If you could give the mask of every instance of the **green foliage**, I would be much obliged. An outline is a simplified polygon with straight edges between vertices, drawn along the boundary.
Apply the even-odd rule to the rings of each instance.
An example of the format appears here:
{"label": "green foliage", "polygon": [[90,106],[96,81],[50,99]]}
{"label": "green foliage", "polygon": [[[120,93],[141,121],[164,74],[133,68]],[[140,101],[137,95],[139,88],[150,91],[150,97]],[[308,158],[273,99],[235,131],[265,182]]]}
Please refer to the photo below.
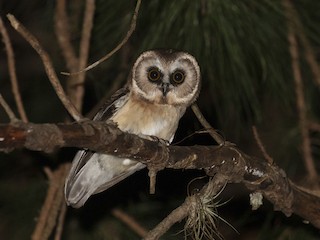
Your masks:
{"label": "green foliage", "polygon": [[[292,82],[290,60],[288,53],[286,22],[281,3],[277,1],[222,1],[218,0],[206,1],[163,1],[155,0],[143,2],[140,10],[137,29],[130,43],[133,47],[132,55],[137,56],[141,51],[154,48],[168,48],[181,49],[192,53],[199,61],[202,69],[203,81],[203,89],[199,100],[206,110],[216,113],[219,123],[232,123],[237,122],[238,126],[245,125],[247,121],[254,122],[263,118],[263,100],[267,97],[276,98],[284,107],[293,106],[295,96]],[[133,7],[133,2],[129,7],[127,1],[119,1],[115,3],[106,1],[98,1],[98,9],[94,33],[98,49],[111,49],[127,31]],[[314,20],[309,27],[316,41],[319,37],[319,32],[314,29]],[[114,31],[115,27],[119,31]]]}

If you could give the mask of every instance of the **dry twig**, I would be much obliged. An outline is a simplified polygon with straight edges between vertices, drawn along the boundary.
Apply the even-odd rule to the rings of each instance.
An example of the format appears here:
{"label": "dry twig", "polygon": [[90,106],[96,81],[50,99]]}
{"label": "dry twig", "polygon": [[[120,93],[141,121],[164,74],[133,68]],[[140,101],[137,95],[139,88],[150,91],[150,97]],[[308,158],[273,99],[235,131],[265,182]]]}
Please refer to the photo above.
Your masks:
{"label": "dry twig", "polygon": [[62,72],[62,74],[67,75],[72,75],[81,73],[85,71],[87,71],[95,67],[101,63],[108,59],[123,47],[123,46],[129,39],[133,33],[136,27],[136,24],[139,11],[141,3],[141,0],[137,0],[136,6],[134,11],[130,26],[130,28],[127,33],[126,35],[120,43],[111,51],[103,57],[97,61],[91,64],[85,68],[77,72],[71,73]]}
{"label": "dry twig", "polygon": [[10,122],[14,122],[18,120],[17,119],[14,113],[3,97],[1,93],[0,96],[0,106],[1,104],[7,114],[10,120]]}
{"label": "dry twig", "polygon": [[77,71],[78,67],[78,60],[73,47],[71,43],[70,28],[69,20],[68,17],[66,9],[66,0],[57,0],[56,2],[55,23],[55,30],[58,42],[61,49],[62,54],[64,57],[67,67],[70,71]]}
{"label": "dry twig", "polygon": [[8,14],[7,16],[10,22],[14,29],[22,35],[25,39],[36,51],[39,55],[43,63],[48,77],[58,96],[61,101],[66,109],[73,118],[74,120],[78,121],[82,119],[82,117],[70,100],[66,95],[60,83],[48,54],[47,53],[41,46],[37,39],[11,14]]}
{"label": "dry twig", "polygon": [[0,16],[0,32],[3,38],[3,40],[5,47],[7,55],[8,66],[11,83],[12,87],[12,91],[14,96],[18,111],[22,121],[27,122],[28,122],[28,120],[23,104],[21,97],[17,78],[15,64],[14,52],[13,51],[9,36],[1,18]]}
{"label": "dry twig", "polygon": [[[174,210],[164,219],[152,230],[145,236],[145,240],[153,240],[158,239],[170,229],[175,223],[179,222],[188,216],[188,220],[185,226],[185,231],[196,231],[195,235],[200,234],[197,236],[207,236],[213,233],[219,235],[216,228],[215,221],[216,219],[211,218],[220,218],[217,216],[213,216],[215,209],[209,209],[213,206],[212,201],[214,201],[215,196],[219,194],[221,190],[225,187],[226,183],[226,177],[217,173],[201,190],[193,195],[187,197],[184,203]],[[207,220],[210,222],[203,222]],[[198,239],[196,236],[194,239]]]}
{"label": "dry twig", "polygon": [[310,138],[308,128],[307,113],[304,94],[304,90],[302,78],[299,61],[299,55],[298,46],[293,23],[289,20],[295,18],[292,14],[292,6],[290,0],[283,0],[283,4],[286,12],[287,17],[289,50],[292,62],[292,68],[296,94],[297,106],[299,118],[299,122],[302,139],[302,147],[304,159],[309,178],[315,184],[317,180],[317,174],[314,162],[312,155]]}
{"label": "dry twig", "polygon": [[274,160],[273,159],[267,152],[260,138],[256,127],[254,126],[252,126],[253,134],[256,141],[265,159],[271,164],[273,164]]}
{"label": "dry twig", "polygon": [[129,215],[121,210],[121,209],[116,208],[112,210],[112,214],[117,218],[123,222],[127,225],[136,233],[141,237],[142,237],[146,236],[148,231],[138,223],[137,222],[134,218]]}
{"label": "dry twig", "polygon": [[[61,203],[59,215],[56,230],[54,240],[60,240],[62,235],[64,223],[66,213],[67,209],[67,206],[64,200],[62,200]],[[62,177],[64,177],[63,175]]]}
{"label": "dry twig", "polygon": [[[78,66],[77,71],[83,69],[87,64],[90,46],[91,33],[93,26],[93,19],[95,11],[95,0],[86,0],[84,19],[82,29],[82,33],[80,45],[79,50]],[[79,111],[82,109],[84,92],[85,94],[84,83],[86,74],[87,73],[83,72],[76,77],[71,76],[69,84],[70,91],[69,95],[73,101]]]}
{"label": "dry twig", "polygon": [[294,31],[295,29],[298,38],[299,38],[304,49],[304,55],[306,60],[310,67],[311,71],[313,75],[313,79],[316,85],[320,88],[320,69],[316,59],[315,52],[312,48],[312,47],[305,33],[304,28],[300,20],[299,15],[291,1],[290,0],[285,3],[287,11],[290,11],[290,15],[287,15],[294,26]]}
{"label": "dry twig", "polygon": [[174,210],[155,227],[155,228],[148,232],[149,233],[145,236],[144,240],[154,240],[158,239],[172,227],[175,223],[179,222],[188,216],[190,206],[194,201],[195,196],[189,196],[191,197],[187,197],[184,203]]}
{"label": "dry twig", "polygon": [[[76,72],[82,69],[86,66],[88,58],[90,46],[91,33],[93,25],[93,19],[95,11],[95,0],[87,0],[85,9],[84,14],[84,19],[82,29],[82,33],[81,40],[79,48],[79,58],[77,58],[70,39],[70,31],[69,26],[70,26],[66,10],[66,0],[58,0],[57,4],[55,22],[55,26],[57,38],[68,68],[70,72]],[[77,76],[70,76],[67,82],[66,86],[66,90],[73,104],[75,104],[76,108],[80,111],[82,108],[84,92],[85,92],[84,86],[85,76],[85,72],[83,72]]]}
{"label": "dry twig", "polygon": [[[49,187],[45,202],[42,207],[39,218],[38,218],[36,227],[32,235],[32,240],[44,240],[48,239],[52,232],[52,231],[56,224],[58,212],[61,206],[61,204],[65,204],[63,200],[63,191],[64,177],[70,168],[70,164],[62,164],[57,170],[53,172],[52,179],[49,184]],[[61,201],[57,201],[57,199],[61,199]]]}
{"label": "dry twig", "polygon": [[[126,75],[125,71],[120,71],[120,72],[117,76],[113,81],[112,85],[105,94],[93,108],[87,113],[86,117],[90,119],[92,119],[102,106],[109,100],[111,95],[115,93],[121,86],[124,82]],[[120,69],[126,69],[128,68],[128,64],[130,52],[130,50],[128,50],[128,45],[127,45],[123,47],[121,52],[120,53],[121,60],[120,63]]]}
{"label": "dry twig", "polygon": [[223,145],[225,142],[225,140],[221,137],[222,136],[215,131],[215,130],[204,117],[199,108],[197,104],[195,102],[191,107],[194,113],[198,119],[199,121],[202,125],[209,133],[212,137],[219,145]]}

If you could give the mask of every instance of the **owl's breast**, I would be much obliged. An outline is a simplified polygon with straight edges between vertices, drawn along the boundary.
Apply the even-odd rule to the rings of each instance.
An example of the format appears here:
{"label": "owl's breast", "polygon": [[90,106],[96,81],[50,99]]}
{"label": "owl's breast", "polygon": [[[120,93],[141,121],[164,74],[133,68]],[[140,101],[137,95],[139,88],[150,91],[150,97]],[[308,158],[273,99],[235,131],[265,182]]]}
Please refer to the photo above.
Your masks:
{"label": "owl's breast", "polygon": [[111,119],[115,122],[122,131],[124,131],[135,134],[139,134],[155,136],[164,140],[171,141],[174,135],[178,125],[179,120],[184,113],[185,112],[185,108],[162,104],[154,104],[137,99],[129,99],[128,102],[118,109]]}

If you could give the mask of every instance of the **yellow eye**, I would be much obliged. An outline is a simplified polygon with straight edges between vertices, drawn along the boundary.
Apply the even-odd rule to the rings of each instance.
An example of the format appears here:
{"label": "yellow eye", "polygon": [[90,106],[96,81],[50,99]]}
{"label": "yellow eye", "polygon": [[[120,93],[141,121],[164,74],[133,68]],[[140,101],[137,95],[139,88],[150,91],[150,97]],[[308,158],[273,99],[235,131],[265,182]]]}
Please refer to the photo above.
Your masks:
{"label": "yellow eye", "polygon": [[148,72],[148,80],[152,82],[156,82],[156,81],[160,80],[160,79],[162,75],[159,69],[158,69],[154,67],[153,67],[149,69]]}
{"label": "yellow eye", "polygon": [[171,83],[174,84],[180,84],[184,81],[185,77],[185,75],[184,71],[180,70],[176,70],[171,76]]}

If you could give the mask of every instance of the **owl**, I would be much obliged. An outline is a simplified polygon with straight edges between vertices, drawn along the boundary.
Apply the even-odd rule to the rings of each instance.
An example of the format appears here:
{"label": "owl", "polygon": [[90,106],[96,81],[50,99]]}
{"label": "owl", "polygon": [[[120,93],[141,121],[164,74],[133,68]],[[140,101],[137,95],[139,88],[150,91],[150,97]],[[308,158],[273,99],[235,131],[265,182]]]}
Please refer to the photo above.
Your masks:
{"label": "owl", "polygon": [[[200,83],[200,68],[195,58],[189,54],[185,52],[170,50],[151,50],[142,53],[135,62],[130,73],[126,86],[119,90],[112,96],[110,101],[104,105],[96,115],[93,120],[100,121],[111,121],[117,125],[120,130],[141,136],[150,137],[155,137],[170,143],[173,139],[175,133],[180,119],[185,112],[187,107],[193,103],[199,95]],[[139,162],[125,158],[121,159],[111,154],[93,152],[87,149],[78,151],[72,163],[71,169],[65,183],[65,196],[67,204],[77,208],[83,206],[90,196],[103,191],[111,187],[132,174],[137,171],[142,169],[146,166]]]}

